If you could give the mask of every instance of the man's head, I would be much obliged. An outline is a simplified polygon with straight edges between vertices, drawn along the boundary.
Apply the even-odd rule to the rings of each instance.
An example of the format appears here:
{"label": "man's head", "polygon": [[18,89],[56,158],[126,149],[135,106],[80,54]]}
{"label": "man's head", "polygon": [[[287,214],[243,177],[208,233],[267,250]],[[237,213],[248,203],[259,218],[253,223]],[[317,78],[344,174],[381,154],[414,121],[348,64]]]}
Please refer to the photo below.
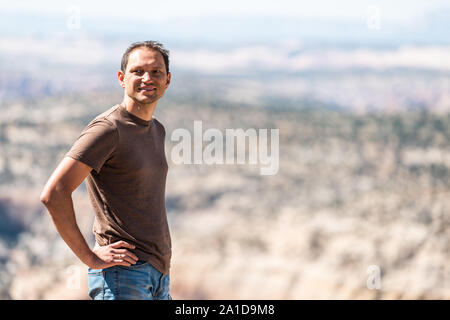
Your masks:
{"label": "man's head", "polygon": [[137,103],[148,104],[156,101],[163,96],[165,91],[170,83],[169,61],[168,52],[160,43],[152,41],[145,41],[131,44],[127,49],[123,55],[121,63],[121,69],[118,73],[119,82],[124,89],[126,95]]}
{"label": "man's head", "polygon": [[157,51],[162,55],[165,63],[166,73],[169,74],[169,51],[164,48],[162,44],[155,41],[144,41],[142,42],[137,42],[133,43],[129,46],[125,52],[122,57],[121,64],[121,70],[124,74],[125,73],[128,62],[129,56],[132,51],[138,48],[147,48],[152,50]]}

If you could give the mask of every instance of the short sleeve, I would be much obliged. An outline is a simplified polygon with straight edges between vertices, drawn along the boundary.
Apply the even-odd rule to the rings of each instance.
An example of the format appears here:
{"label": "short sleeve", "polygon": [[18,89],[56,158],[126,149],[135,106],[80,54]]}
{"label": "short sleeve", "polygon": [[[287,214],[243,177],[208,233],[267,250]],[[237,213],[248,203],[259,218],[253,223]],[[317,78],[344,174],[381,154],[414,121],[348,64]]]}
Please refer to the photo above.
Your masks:
{"label": "short sleeve", "polygon": [[82,162],[94,169],[98,174],[102,167],[108,159],[112,156],[118,141],[118,137],[117,128],[112,123],[105,119],[99,119],[92,122],[85,128],[66,155],[74,159]]}

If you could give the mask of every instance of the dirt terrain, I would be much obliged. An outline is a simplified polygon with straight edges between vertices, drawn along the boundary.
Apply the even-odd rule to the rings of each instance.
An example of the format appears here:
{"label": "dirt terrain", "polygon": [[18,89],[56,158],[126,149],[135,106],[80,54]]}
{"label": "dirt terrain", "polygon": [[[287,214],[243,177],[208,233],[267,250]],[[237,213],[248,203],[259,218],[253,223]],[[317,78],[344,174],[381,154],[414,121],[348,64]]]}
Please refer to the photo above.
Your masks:
{"label": "dirt terrain", "polygon": [[[450,299],[450,237],[450,144],[450,116],[419,112],[407,112],[389,115],[369,114],[362,115],[326,110],[282,110],[258,108],[240,104],[214,105],[207,102],[192,105],[168,102],[162,104],[155,115],[166,127],[166,154],[169,164],[166,201],[173,246],[171,285],[173,299]],[[0,217],[2,221],[0,244],[0,298],[5,299],[87,299],[86,266],[80,264],[55,231],[50,218],[38,200],[40,191],[49,175],[89,119],[113,103],[117,97],[113,94],[108,98],[91,97],[45,101],[47,109],[37,108],[31,103],[16,103],[3,114],[0,125],[1,152]],[[177,127],[193,131],[194,120],[201,120],[204,128],[279,129],[279,169],[277,175],[260,175],[259,165],[179,165],[171,162],[171,151],[175,144],[170,135]],[[83,184],[74,195],[78,223],[89,243],[93,243],[91,232],[93,213]],[[69,114],[67,108],[75,111]]]}

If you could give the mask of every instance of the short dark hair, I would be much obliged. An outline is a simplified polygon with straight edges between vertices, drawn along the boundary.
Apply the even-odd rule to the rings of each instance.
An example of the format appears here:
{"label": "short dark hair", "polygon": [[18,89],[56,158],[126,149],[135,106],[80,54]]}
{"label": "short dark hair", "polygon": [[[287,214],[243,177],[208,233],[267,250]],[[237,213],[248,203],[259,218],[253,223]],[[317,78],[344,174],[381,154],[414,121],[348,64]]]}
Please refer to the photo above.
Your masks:
{"label": "short dark hair", "polygon": [[130,53],[134,50],[141,47],[145,47],[150,49],[161,53],[164,59],[167,75],[169,72],[169,51],[163,47],[164,46],[160,43],[155,41],[144,41],[140,42],[135,42],[130,45],[126,50],[122,57],[121,64],[121,70],[124,74],[126,69]]}

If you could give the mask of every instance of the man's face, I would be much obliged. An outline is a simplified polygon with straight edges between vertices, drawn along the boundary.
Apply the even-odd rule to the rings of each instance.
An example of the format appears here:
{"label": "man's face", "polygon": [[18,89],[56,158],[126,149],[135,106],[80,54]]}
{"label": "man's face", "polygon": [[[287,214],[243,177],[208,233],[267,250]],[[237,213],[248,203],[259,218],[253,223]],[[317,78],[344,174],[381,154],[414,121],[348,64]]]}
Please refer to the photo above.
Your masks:
{"label": "man's face", "polygon": [[129,54],[127,66],[125,72],[119,71],[118,75],[121,86],[125,89],[125,94],[136,102],[142,104],[149,104],[154,102],[163,96],[170,83],[171,73],[167,74],[164,59],[161,53],[145,47],[141,47],[134,50]]}

